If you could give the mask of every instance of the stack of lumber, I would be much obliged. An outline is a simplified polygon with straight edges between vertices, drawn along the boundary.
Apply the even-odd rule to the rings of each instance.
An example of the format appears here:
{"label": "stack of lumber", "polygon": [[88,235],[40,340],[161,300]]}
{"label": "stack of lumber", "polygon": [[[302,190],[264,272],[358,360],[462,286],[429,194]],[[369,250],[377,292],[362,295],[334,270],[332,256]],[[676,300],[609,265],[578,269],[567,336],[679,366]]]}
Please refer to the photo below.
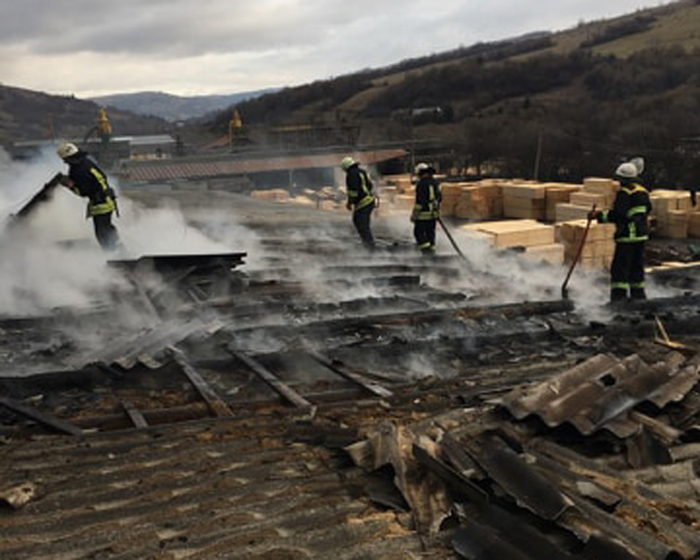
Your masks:
{"label": "stack of lumber", "polygon": [[399,194],[412,194],[415,192],[415,188],[413,184],[411,174],[401,174],[399,175],[389,175],[382,177],[385,183],[390,186],[394,186]]}
{"label": "stack of lumber", "polygon": [[[615,246],[614,239],[615,224],[599,224],[592,221],[581,252],[580,265],[586,268],[608,268],[611,264]],[[581,244],[585,231],[587,220],[574,220],[556,224],[556,237],[564,246],[564,262],[568,264],[574,260]]]}
{"label": "stack of lumber", "polygon": [[572,193],[568,203],[555,203],[555,221],[562,222],[581,219],[585,219],[594,204],[595,204],[598,210],[604,210],[612,207],[619,184],[612,179],[592,177],[589,177],[584,179],[581,189]]}
{"label": "stack of lumber", "polygon": [[556,221],[556,204],[569,204],[572,194],[582,189],[581,185],[577,185],[562,183],[545,183],[545,207],[546,205],[545,215],[546,221],[551,222]]}
{"label": "stack of lumber", "polygon": [[506,218],[519,218],[545,221],[546,217],[546,188],[544,184],[540,183],[518,182],[506,183],[502,185],[503,201],[503,213]]}
{"label": "stack of lumber", "polygon": [[700,238],[700,212],[696,209],[689,213],[688,232],[688,237],[696,238]]}
{"label": "stack of lumber", "polygon": [[487,240],[492,246],[498,249],[516,248],[523,248],[526,256],[539,260],[544,260],[557,264],[562,264],[564,260],[564,248],[562,244],[555,242],[555,233],[554,226],[543,224],[531,219],[524,219],[520,220],[506,220],[463,225],[459,229],[476,235]]}
{"label": "stack of lumber", "polygon": [[[689,236],[690,232],[691,202],[690,197],[690,193],[686,191],[679,191],[658,189],[653,191],[650,195],[652,206],[652,215],[656,217],[657,228],[656,232],[659,236],[674,239],[683,239]],[[695,234],[697,231],[696,218],[692,229]]]}
{"label": "stack of lumber", "polygon": [[285,201],[289,200],[290,196],[289,192],[284,189],[269,189],[267,190],[253,190],[250,194],[251,197],[258,199],[280,201]]}
{"label": "stack of lumber", "polygon": [[[461,186],[454,210],[454,216],[461,219],[484,220],[498,218],[503,215],[503,200],[501,184],[495,181],[484,180],[476,183],[460,184]],[[442,188],[443,196],[443,205],[445,198],[445,184]]]}
{"label": "stack of lumber", "polygon": [[463,183],[447,183],[441,185],[442,200],[441,207],[441,215],[446,217],[455,216],[456,208],[460,199],[462,189],[465,184]]}

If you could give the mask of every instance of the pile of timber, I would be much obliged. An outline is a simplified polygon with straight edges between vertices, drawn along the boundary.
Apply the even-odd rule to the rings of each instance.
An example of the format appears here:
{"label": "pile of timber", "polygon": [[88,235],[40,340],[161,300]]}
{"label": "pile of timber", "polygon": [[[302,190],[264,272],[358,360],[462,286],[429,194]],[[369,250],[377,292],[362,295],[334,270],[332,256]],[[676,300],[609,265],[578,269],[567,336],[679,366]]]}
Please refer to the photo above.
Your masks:
{"label": "pile of timber", "polygon": [[652,206],[652,214],[656,219],[656,232],[659,236],[674,239],[683,239],[689,237],[700,237],[700,212],[695,211],[691,204],[690,192],[659,189],[653,191],[650,195]]}
{"label": "pile of timber", "polygon": [[485,239],[496,249],[522,248],[525,255],[539,261],[543,260],[555,264],[562,264],[564,260],[565,249],[564,245],[555,241],[555,226],[544,224],[534,220],[522,219],[524,220],[507,220],[461,225],[461,230]]}
{"label": "pile of timber", "polygon": [[[587,268],[609,268],[613,258],[615,244],[613,236],[615,228],[614,224],[598,224],[592,221],[581,250],[580,265]],[[587,220],[574,220],[555,225],[555,237],[564,246],[564,262],[570,264],[575,259],[584,236]]]}
{"label": "pile of timber", "polygon": [[290,196],[289,192],[287,190],[279,188],[274,189],[260,190],[254,190],[249,194],[253,198],[265,200],[281,201],[285,201],[289,200]]}
{"label": "pile of timber", "polygon": [[574,220],[585,219],[588,213],[594,205],[600,210],[611,208],[613,204],[616,193],[619,187],[619,183],[611,179],[605,178],[589,177],[584,179],[581,189],[575,192],[571,193],[570,199],[568,203],[560,202],[555,205],[555,221],[560,222],[564,222]]}

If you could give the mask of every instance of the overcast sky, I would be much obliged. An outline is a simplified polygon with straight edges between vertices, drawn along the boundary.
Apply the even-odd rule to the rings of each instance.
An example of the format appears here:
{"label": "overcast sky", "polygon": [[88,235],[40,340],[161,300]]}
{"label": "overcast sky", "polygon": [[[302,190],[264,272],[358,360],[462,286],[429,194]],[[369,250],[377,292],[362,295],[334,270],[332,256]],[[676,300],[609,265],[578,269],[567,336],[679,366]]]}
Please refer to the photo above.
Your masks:
{"label": "overcast sky", "polygon": [[82,98],[97,95],[143,91],[161,91],[178,95],[237,93],[271,87],[296,85],[444,51],[482,41],[499,40],[535,31],[556,31],[574,27],[577,23],[621,15],[667,2],[635,0],[379,0],[0,0],[0,83],[56,94],[73,94]]}

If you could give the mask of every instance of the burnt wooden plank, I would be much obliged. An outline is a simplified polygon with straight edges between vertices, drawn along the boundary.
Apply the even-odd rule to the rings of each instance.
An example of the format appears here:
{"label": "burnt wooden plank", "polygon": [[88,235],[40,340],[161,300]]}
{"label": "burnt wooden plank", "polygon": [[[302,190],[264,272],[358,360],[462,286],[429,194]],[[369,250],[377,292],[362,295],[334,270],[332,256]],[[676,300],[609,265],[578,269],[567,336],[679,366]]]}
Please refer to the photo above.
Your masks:
{"label": "burnt wooden plank", "polygon": [[311,403],[268,370],[261,364],[252,358],[229,347],[227,349],[230,354],[241,361],[255,373],[262,380],[281,396],[297,407],[302,408],[314,408]]}
{"label": "burnt wooden plank", "polygon": [[149,426],[144,416],[135,406],[131,401],[127,400],[122,402],[122,406],[132,422],[136,428],[144,428]]}
{"label": "burnt wooden plank", "polygon": [[314,359],[327,368],[344,378],[362,387],[376,396],[383,398],[387,398],[392,396],[393,392],[380,384],[374,382],[357,373],[351,371],[338,362],[334,362],[321,354],[306,348],[305,352]]}
{"label": "burnt wooden plank", "polygon": [[33,407],[28,406],[8,397],[0,397],[0,405],[4,406],[17,413],[27,417],[46,426],[71,435],[82,435],[83,431],[76,426],[66,421],[60,419],[48,413],[43,412]]}
{"label": "burnt wooden plank", "polygon": [[228,406],[211,387],[204,379],[201,375],[189,362],[182,351],[170,345],[168,349],[176,362],[202,397],[206,402],[210,409],[218,417],[233,416],[233,413]]}

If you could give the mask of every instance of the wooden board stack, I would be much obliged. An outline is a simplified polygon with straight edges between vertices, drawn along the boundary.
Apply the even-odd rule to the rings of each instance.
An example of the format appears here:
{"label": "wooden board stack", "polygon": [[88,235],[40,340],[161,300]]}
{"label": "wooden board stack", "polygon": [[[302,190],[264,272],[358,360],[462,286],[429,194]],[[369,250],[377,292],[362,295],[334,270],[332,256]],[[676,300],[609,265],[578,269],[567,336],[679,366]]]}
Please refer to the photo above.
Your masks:
{"label": "wooden board stack", "polygon": [[255,190],[251,191],[250,196],[257,199],[280,201],[285,201],[289,200],[290,196],[289,192],[284,189],[269,189],[267,190]]}
{"label": "wooden board stack", "polygon": [[539,220],[544,221],[546,218],[546,188],[544,184],[538,183],[515,182],[502,184],[503,200],[503,212],[505,217],[510,218],[517,218]]}
{"label": "wooden board stack", "polygon": [[592,177],[584,178],[583,184],[580,190],[571,194],[569,203],[555,203],[555,218],[556,222],[563,222],[581,219],[585,219],[594,204],[595,204],[598,210],[603,210],[612,207],[619,184],[612,179]]}
{"label": "wooden board stack", "polygon": [[[615,246],[613,237],[615,229],[614,224],[599,224],[592,221],[581,254],[580,265],[586,268],[608,268],[611,264]],[[575,258],[581,244],[586,226],[587,220],[575,220],[556,224],[556,237],[564,246],[564,262],[570,264]]]}
{"label": "wooden board stack", "polygon": [[[461,219],[484,220],[503,217],[503,203],[502,190],[499,183],[495,181],[486,180],[475,183],[464,183],[460,185],[459,197],[454,208],[454,216]],[[442,185],[443,199],[443,205],[445,200],[445,194],[447,185]]]}
{"label": "wooden board stack", "polygon": [[556,222],[556,204],[569,204],[572,194],[581,190],[581,185],[577,185],[561,183],[546,183],[545,200],[546,209],[545,213],[546,221],[551,222]]}
{"label": "wooden board stack", "polygon": [[689,236],[691,207],[690,193],[686,191],[679,191],[658,189],[650,192],[650,197],[652,205],[652,215],[656,217],[657,228],[656,232],[659,236],[674,239],[683,239]]}
{"label": "wooden board stack", "polygon": [[555,242],[555,233],[554,226],[543,224],[531,219],[522,219],[520,220],[507,220],[463,225],[459,229],[485,239],[497,249],[504,249],[518,247],[524,248],[524,254],[537,260],[544,260],[557,264],[562,264],[564,260],[564,245]]}

